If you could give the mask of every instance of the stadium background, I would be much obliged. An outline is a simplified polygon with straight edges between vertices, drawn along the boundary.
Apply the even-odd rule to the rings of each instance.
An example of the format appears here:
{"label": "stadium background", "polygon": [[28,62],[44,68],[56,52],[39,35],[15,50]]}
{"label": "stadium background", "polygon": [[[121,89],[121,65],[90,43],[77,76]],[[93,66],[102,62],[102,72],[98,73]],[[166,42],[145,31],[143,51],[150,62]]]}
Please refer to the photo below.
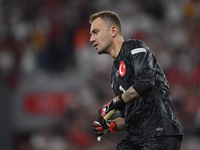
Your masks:
{"label": "stadium background", "polygon": [[147,43],[149,47],[153,50],[165,73],[169,82],[173,98],[175,109],[185,136],[183,142],[181,150],[200,150],[200,0],[145,0],[141,1],[131,0],[108,0],[104,1],[86,0],[0,0],[0,112],[0,150],[7,150],[106,150],[113,150],[116,145],[124,135],[124,133],[118,133],[114,136],[109,133],[104,137],[101,143],[97,142],[91,130],[91,125],[97,116],[97,111],[102,105],[115,97],[110,87],[109,78],[109,73],[112,62],[112,58],[106,55],[98,56],[95,50],[89,40],[90,35],[89,32],[90,26],[88,22],[88,17],[93,13],[103,10],[112,10],[119,14],[122,21],[123,31],[125,39],[134,38],[140,39]]}

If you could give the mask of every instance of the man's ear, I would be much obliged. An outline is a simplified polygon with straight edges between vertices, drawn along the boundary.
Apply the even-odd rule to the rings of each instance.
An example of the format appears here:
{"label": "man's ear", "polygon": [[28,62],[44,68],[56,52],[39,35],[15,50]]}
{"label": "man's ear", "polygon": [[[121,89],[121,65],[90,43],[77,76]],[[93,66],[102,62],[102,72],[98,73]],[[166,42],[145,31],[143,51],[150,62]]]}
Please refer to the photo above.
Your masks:
{"label": "man's ear", "polygon": [[111,29],[111,34],[113,38],[117,35],[118,32],[118,28],[116,26],[112,26]]}

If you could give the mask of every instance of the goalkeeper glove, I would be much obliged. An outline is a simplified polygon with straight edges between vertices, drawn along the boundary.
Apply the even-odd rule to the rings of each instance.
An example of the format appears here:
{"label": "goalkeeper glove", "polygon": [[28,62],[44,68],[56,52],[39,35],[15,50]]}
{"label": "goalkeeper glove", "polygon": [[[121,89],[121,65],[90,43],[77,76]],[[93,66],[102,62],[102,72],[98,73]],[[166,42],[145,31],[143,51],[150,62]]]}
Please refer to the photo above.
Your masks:
{"label": "goalkeeper glove", "polygon": [[108,119],[114,115],[115,110],[121,110],[125,107],[126,103],[123,100],[121,96],[118,96],[116,97],[111,101],[107,104],[102,107],[98,112],[98,117],[97,121],[106,129],[110,128],[109,127],[109,124],[107,122],[104,117],[110,112],[113,111],[113,114],[109,116],[110,117],[106,119]]}
{"label": "goalkeeper glove", "polygon": [[[100,122],[94,121],[94,123],[92,125],[94,134],[97,136],[103,136],[107,131],[104,127],[100,126],[102,125],[98,123]],[[109,125],[110,127],[108,129],[111,133],[116,134],[117,126],[115,122],[110,120],[108,120]]]}

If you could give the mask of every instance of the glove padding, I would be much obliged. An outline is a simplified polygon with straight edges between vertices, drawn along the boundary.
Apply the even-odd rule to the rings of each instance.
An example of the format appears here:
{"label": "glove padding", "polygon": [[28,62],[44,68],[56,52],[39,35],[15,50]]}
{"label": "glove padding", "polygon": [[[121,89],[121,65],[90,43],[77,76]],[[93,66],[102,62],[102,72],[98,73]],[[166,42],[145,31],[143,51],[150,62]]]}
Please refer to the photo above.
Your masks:
{"label": "glove padding", "polygon": [[[94,121],[94,123],[92,125],[94,134],[99,137],[99,136],[103,136],[107,131],[108,130],[101,126],[101,125],[98,121]],[[111,133],[116,134],[117,126],[115,122],[110,120],[109,119],[108,123],[110,127],[108,129]]]}
{"label": "glove padding", "polygon": [[116,134],[117,128],[117,126],[115,122],[114,121],[110,121],[110,123],[109,122],[108,120],[109,125],[110,124],[110,126],[109,131],[114,134]]}
{"label": "glove padding", "polygon": [[[125,107],[126,103],[123,100],[121,96],[118,96],[116,97],[111,101],[107,104],[102,107],[98,112],[98,117],[97,121],[106,129],[107,129],[110,127],[108,122],[107,124],[107,121],[109,118],[113,116],[112,115],[114,115],[115,110],[121,110]],[[113,111],[113,112],[111,116],[110,114],[108,119],[107,117],[107,120],[106,119],[105,121],[105,116],[110,112],[112,111]]]}

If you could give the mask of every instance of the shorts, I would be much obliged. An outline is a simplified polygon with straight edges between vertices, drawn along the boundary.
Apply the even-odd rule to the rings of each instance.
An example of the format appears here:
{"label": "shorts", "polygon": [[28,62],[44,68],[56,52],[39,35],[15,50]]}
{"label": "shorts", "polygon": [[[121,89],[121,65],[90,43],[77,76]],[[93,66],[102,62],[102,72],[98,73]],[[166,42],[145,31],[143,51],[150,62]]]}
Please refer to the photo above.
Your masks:
{"label": "shorts", "polygon": [[124,139],[117,145],[116,150],[180,150],[182,140],[182,136],[163,136],[161,137],[157,137],[149,139],[145,141],[139,140],[137,142],[133,142],[131,141],[127,138]]}

